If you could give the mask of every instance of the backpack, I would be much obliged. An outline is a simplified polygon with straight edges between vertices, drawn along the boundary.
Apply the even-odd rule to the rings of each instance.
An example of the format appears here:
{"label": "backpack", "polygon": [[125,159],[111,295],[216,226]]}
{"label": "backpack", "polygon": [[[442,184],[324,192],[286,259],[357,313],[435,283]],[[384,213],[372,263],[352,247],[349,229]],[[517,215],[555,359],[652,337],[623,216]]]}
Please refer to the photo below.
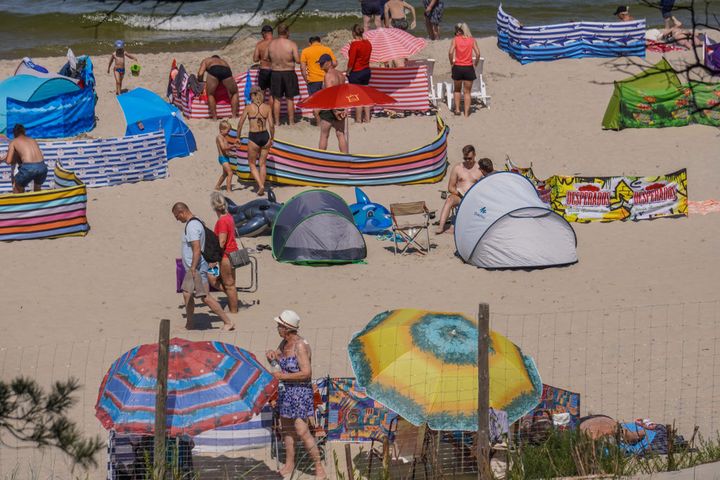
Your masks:
{"label": "backpack", "polygon": [[185,227],[185,235],[187,235],[187,226],[191,221],[196,220],[200,222],[204,229],[205,239],[204,247],[201,252],[204,259],[209,263],[214,263],[218,262],[222,259],[224,252],[220,245],[217,235],[211,230],[197,217],[192,217],[187,223]]}

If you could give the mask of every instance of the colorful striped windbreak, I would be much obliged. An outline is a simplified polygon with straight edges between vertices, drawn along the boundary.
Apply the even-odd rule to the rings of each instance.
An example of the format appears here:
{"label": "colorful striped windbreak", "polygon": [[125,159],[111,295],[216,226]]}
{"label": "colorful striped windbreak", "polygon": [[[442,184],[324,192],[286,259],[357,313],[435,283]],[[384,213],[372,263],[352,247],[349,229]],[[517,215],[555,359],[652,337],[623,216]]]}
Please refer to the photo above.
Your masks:
{"label": "colorful striped windbreak", "polygon": [[89,229],[86,214],[86,206],[87,200],[86,187],[75,174],[62,168],[57,162],[54,171],[56,188],[51,190],[45,190],[20,194],[8,194],[0,195],[0,241],[5,241],[63,237],[70,236],[85,236]]}
{"label": "colorful striped windbreak", "polygon": [[[435,183],[443,178],[447,169],[447,141],[449,129],[440,117],[437,117],[437,135],[432,143],[408,152],[389,155],[358,155],[320,150],[293,144],[274,139],[267,160],[267,178],[274,183],[282,184],[308,186],[349,185],[347,186]],[[229,158],[233,170],[242,180],[251,180],[247,159],[247,138],[242,138],[241,143],[235,145],[234,155]]]}

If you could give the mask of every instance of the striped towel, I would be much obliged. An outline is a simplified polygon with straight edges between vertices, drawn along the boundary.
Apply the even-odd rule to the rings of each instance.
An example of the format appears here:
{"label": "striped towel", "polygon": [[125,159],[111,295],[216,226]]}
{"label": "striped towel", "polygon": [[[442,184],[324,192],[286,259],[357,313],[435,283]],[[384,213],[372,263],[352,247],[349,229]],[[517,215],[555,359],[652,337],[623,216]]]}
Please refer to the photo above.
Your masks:
{"label": "striped towel", "polygon": [[234,450],[244,450],[264,447],[271,444],[273,416],[272,408],[267,404],[259,415],[253,416],[249,422],[207,431],[193,437],[195,445],[193,452],[200,453],[221,453]]}

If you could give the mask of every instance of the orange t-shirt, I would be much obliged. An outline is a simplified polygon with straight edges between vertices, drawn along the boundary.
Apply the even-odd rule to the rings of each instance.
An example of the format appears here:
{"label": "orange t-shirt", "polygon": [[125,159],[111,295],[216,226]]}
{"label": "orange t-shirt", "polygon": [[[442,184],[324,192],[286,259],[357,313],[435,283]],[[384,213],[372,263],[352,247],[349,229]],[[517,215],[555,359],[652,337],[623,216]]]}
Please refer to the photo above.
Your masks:
{"label": "orange t-shirt", "polygon": [[474,37],[455,36],[453,40],[455,47],[455,60],[454,65],[459,66],[473,66],[472,54],[473,56]]}

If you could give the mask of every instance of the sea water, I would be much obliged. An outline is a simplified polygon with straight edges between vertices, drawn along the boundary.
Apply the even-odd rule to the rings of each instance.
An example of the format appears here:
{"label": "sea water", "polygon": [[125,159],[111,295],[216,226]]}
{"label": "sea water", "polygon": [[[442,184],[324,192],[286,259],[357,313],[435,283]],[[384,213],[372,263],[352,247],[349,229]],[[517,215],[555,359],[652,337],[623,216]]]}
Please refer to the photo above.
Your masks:
{"label": "sea water", "polygon": [[[172,2],[151,0],[126,2],[118,0],[0,0],[0,58],[20,58],[24,56],[64,55],[66,47],[71,47],[78,54],[110,53],[115,39],[125,39],[130,51],[146,52],[211,49],[223,46],[234,36],[257,32],[263,23],[274,23],[291,16],[291,35],[302,42],[311,34],[323,34],[332,30],[348,29],[361,20],[359,0],[215,0]],[[620,0],[579,1],[575,0],[509,0],[503,3],[505,10],[528,26],[577,20],[614,21],[612,14]],[[467,22],[476,38],[495,34],[495,18],[499,2],[495,0],[444,0],[445,9],[440,33],[446,37],[452,35],[452,25],[458,22]],[[642,5],[637,0],[630,3],[631,13],[637,18],[648,18],[648,25],[659,25],[662,21],[659,11]],[[408,0],[416,8],[418,19],[417,35],[426,35],[421,0]],[[710,10],[720,14],[720,0],[709,0]],[[678,18],[689,24],[690,17],[688,11],[679,11]],[[695,1],[698,10],[704,10],[704,1]],[[687,5],[689,0],[677,0],[677,7]]]}

